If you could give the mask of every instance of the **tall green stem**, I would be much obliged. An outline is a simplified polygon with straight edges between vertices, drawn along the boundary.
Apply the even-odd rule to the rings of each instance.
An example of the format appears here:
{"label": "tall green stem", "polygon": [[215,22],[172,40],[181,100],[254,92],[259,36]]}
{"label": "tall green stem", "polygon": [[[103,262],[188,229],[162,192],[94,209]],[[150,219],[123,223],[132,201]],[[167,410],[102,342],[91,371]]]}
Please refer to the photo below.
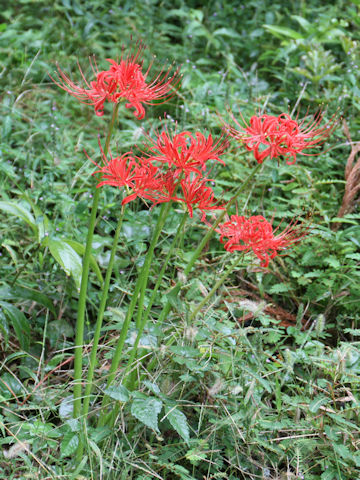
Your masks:
{"label": "tall green stem", "polygon": [[[119,339],[115,351],[109,371],[107,386],[108,387],[112,384],[115,378],[118,367],[120,363],[123,349],[130,324],[140,292],[140,295],[138,304],[137,323],[140,324],[142,315],[143,305],[149,271],[153,255],[153,253],[170,207],[171,203],[169,202],[162,205],[159,216],[151,242],[146,256],[145,261],[138,279],[126,317],[122,327]],[[101,415],[99,419],[98,426],[103,426],[106,421],[106,415],[105,408],[109,400],[106,395],[103,397]]]}
{"label": "tall green stem", "polygon": [[[89,273],[89,268],[93,237],[100,193],[100,189],[94,187],[93,192],[93,201],[87,235],[85,251],[82,264],[82,274],[78,306],[76,327],[75,346],[74,369],[74,405],[73,414],[74,418],[78,418],[81,413],[81,403],[82,387],[81,383],[82,375],[82,365],[83,343],[85,316],[87,289]],[[110,140],[113,129],[118,112],[119,104],[115,104],[107,135],[104,151],[105,155],[108,153]]]}
{"label": "tall green stem", "polygon": [[[130,370],[133,364],[137,351],[138,346],[144,329],[147,323],[148,318],[154,301],[156,297],[157,292],[161,284],[163,276],[170,258],[181,234],[185,223],[188,217],[188,213],[184,213],[182,220],[179,226],[176,234],[173,240],[168,253],[166,257],[161,270],[158,276],[158,279],[155,285],[147,307],[145,312],[139,329],[137,335],[132,351],[131,351],[125,372],[124,377],[126,377]],[[135,379],[133,375],[127,380],[127,387],[133,391]]]}
{"label": "tall green stem", "polygon": [[86,385],[84,395],[84,401],[82,413],[85,419],[88,413],[94,372],[97,361],[96,355],[104,316],[112,272],[121,229],[124,213],[124,206],[122,206],[121,212],[118,221],[117,227],[114,235],[112,247],[104,284],[102,291],[101,297],[94,334],[92,347],[90,357],[89,367],[86,381]]}
{"label": "tall green stem", "polygon": [[[219,216],[214,224],[204,237],[194,252],[191,258],[184,271],[185,276],[189,274],[195,262],[200,255],[203,249],[208,242],[211,238],[215,230],[220,223],[223,219],[227,212],[224,210]],[[239,194],[246,188],[250,181],[260,169],[262,166],[262,164],[258,164],[245,181],[238,189],[233,197],[227,205],[227,208],[230,208],[235,202]],[[159,318],[158,323],[161,325],[169,313],[171,309],[171,303],[167,302],[162,311]],[[174,295],[178,295],[182,284],[179,280],[176,285],[173,287],[172,291]]]}

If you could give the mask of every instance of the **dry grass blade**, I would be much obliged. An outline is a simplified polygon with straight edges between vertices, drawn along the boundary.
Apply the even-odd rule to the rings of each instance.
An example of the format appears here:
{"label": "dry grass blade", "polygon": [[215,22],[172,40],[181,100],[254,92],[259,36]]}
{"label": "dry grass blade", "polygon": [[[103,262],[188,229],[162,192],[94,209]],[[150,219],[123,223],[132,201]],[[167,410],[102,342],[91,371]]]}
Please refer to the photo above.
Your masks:
{"label": "dry grass blade", "polygon": [[[360,158],[358,158],[356,162],[356,157],[360,152],[360,142],[352,142],[348,126],[345,120],[343,120],[343,127],[344,133],[351,147],[351,151],[346,164],[345,173],[345,181],[346,179],[345,191],[342,202],[342,204],[337,214],[337,218],[342,218],[345,214],[349,213],[354,209],[356,202],[356,198],[360,190]],[[340,228],[340,223],[334,223],[332,229],[336,231]]]}

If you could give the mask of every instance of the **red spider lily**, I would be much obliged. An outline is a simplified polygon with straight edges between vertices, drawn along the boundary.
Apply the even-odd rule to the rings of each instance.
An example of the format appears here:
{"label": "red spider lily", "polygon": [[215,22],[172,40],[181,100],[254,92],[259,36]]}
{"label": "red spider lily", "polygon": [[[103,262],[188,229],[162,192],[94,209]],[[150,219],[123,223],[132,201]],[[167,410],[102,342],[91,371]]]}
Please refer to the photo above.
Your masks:
{"label": "red spider lily", "polygon": [[51,77],[55,84],[75,97],[85,104],[93,105],[97,116],[103,116],[104,104],[106,100],[113,103],[117,103],[123,99],[129,102],[125,104],[125,108],[134,108],[134,116],[140,120],[144,118],[145,114],[144,104],[151,105],[154,100],[166,101],[174,95],[173,91],[180,81],[179,68],[172,72],[173,67],[163,69],[147,83],[148,78],[152,64],[143,73],[143,61],[142,56],[146,46],[140,40],[135,44],[134,51],[124,55],[124,47],[119,63],[111,59],[107,59],[111,66],[108,70],[98,71],[96,64],[90,60],[91,66],[96,79],[88,83],[79,65],[80,73],[86,88],[74,83],[58,66],[57,79]]}
{"label": "red spider lily", "polygon": [[264,267],[268,266],[270,260],[291,245],[297,243],[306,235],[308,228],[300,224],[296,221],[290,223],[282,232],[275,236],[278,226],[274,231],[272,223],[267,221],[263,216],[252,216],[248,218],[242,216],[232,215],[230,220],[220,225],[216,231],[220,233],[220,241],[224,243],[224,247],[228,252],[241,251],[248,252],[251,250],[261,261],[260,265]]}
{"label": "red spider lily", "polygon": [[213,210],[224,210],[224,206],[218,204],[214,197],[213,190],[205,184],[210,180],[197,175],[198,176],[187,175],[186,178],[181,180],[180,183],[182,188],[183,198],[173,198],[176,200],[183,202],[187,205],[188,210],[191,218],[193,215],[193,208],[198,208],[202,213],[201,221],[205,221],[206,211]]}
{"label": "red spider lily", "polygon": [[128,152],[120,156],[112,157],[111,152],[108,154],[111,160],[108,160],[103,149],[99,138],[98,144],[100,148],[102,160],[104,165],[100,165],[95,162],[85,152],[86,156],[99,168],[93,174],[101,173],[102,175],[98,184],[97,187],[98,188],[104,185],[111,185],[120,188],[122,187],[133,188],[137,164],[132,152]]}
{"label": "red spider lily", "polygon": [[175,167],[175,175],[182,173],[188,174],[192,172],[200,174],[199,168],[204,171],[206,168],[206,163],[210,160],[216,160],[225,165],[225,163],[220,158],[228,144],[227,140],[223,138],[214,143],[211,133],[207,138],[198,131],[194,136],[191,132],[187,131],[171,136],[167,130],[165,130],[157,135],[156,141],[147,136],[151,143],[149,147],[150,155],[149,160],[156,161],[167,164],[169,168]]}
{"label": "red spider lily", "polygon": [[128,197],[128,201],[130,201],[137,197],[153,202],[155,205],[173,200],[173,194],[176,187],[176,183],[174,178],[172,172],[163,173],[158,167],[144,159],[140,159],[142,164],[138,166],[135,178],[134,193]]}
{"label": "red spider lily", "polygon": [[245,144],[248,151],[253,151],[254,156],[258,163],[262,163],[266,157],[275,158],[284,156],[288,165],[294,164],[298,154],[307,155],[317,155],[310,153],[305,153],[304,150],[311,148],[317,145],[321,145],[331,133],[336,124],[335,115],[323,126],[319,126],[323,119],[323,115],[320,110],[310,121],[303,120],[300,122],[291,118],[289,114],[283,113],[277,117],[265,114],[251,117],[249,126],[240,113],[241,119],[245,126],[241,125],[231,113],[231,116],[238,127],[234,127],[225,123],[225,128],[229,135]]}

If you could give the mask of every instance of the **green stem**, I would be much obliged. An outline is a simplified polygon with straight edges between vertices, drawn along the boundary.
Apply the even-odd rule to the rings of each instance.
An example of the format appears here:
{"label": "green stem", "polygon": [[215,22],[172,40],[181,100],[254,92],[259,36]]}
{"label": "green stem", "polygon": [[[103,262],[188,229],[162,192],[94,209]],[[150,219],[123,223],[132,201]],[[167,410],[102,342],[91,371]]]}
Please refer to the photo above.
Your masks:
{"label": "green stem", "polygon": [[[171,205],[171,201],[162,205],[162,206],[149,249],[146,256],[145,261],[137,281],[130,305],[125,319],[115,351],[109,371],[107,384],[107,388],[112,384],[115,378],[118,367],[120,363],[123,349],[132,317],[137,301],[139,293],[140,293],[136,322],[140,325],[142,315],[143,305],[148,276],[154,250],[165,221],[167,215]],[[102,403],[101,414],[98,422],[98,426],[102,426],[106,423],[107,417],[105,410],[109,400],[108,396],[104,395]]]}
{"label": "green stem", "polygon": [[200,303],[197,306],[190,315],[189,320],[190,321],[194,319],[197,314],[201,309],[208,301],[216,291],[224,282],[226,279],[233,271],[239,264],[243,257],[244,256],[240,255],[237,261],[227,269],[224,273],[215,284],[213,287]]}
{"label": "green stem", "polygon": [[90,357],[89,368],[86,381],[86,385],[84,395],[84,401],[82,413],[84,418],[86,418],[88,413],[90,398],[95,367],[98,359],[96,358],[98,345],[103,321],[111,278],[113,270],[113,266],[121,229],[124,213],[124,206],[122,206],[114,237],[109,262],[107,268],[105,280],[101,295],[101,297],[94,334],[92,347]]}
{"label": "green stem", "polygon": [[[184,271],[184,275],[187,276],[190,272],[195,262],[200,255],[203,249],[208,242],[211,238],[215,230],[220,223],[223,219],[227,212],[225,209],[219,216],[214,224],[204,237],[194,252],[189,262]],[[260,169],[262,166],[262,164],[258,164],[245,181],[238,189],[232,199],[227,203],[227,209],[231,207],[235,202],[239,194],[246,188],[250,181]],[[161,325],[170,312],[172,306],[170,302],[167,302],[162,311],[157,324]],[[174,295],[178,295],[182,284],[179,280],[176,285],[173,287],[172,291]]]}
{"label": "green stem", "polygon": [[[82,273],[77,315],[75,343],[74,374],[74,390],[73,388],[74,400],[73,417],[78,418],[81,413],[81,404],[82,386],[81,382],[82,374],[82,365],[83,343],[85,316],[87,289],[89,273],[89,268],[93,236],[96,220],[97,211],[100,193],[100,189],[94,187],[93,196],[93,201],[88,230],[87,235],[85,251],[82,263]],[[117,115],[119,104],[116,104],[114,107],[111,121],[109,127],[104,150],[105,155],[107,154],[111,136]]]}
{"label": "green stem", "polygon": [[[137,352],[138,345],[142,335],[144,329],[147,323],[148,318],[158,290],[161,284],[163,276],[176,244],[179,238],[183,232],[182,231],[185,223],[188,217],[188,213],[185,213],[179,226],[176,234],[173,240],[168,253],[166,257],[161,270],[158,276],[158,279],[153,289],[153,292],[150,299],[146,310],[140,327],[132,350],[130,354],[126,369],[125,370],[124,379],[130,371]],[[127,383],[127,388],[130,390],[134,390],[135,376],[131,375]],[[140,353],[139,357],[143,356]]]}

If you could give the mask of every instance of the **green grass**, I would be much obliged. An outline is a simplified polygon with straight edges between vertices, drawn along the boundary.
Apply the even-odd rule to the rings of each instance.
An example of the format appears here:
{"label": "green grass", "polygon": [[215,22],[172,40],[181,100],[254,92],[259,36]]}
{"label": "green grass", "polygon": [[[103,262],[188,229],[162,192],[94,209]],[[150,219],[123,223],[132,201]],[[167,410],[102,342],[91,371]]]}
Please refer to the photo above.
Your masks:
{"label": "green grass", "polygon": [[[142,129],[158,128],[165,111],[178,123],[178,130],[211,131],[216,136],[222,131],[217,112],[229,120],[226,109],[249,118],[259,107],[276,116],[298,104],[299,118],[323,105],[326,121],[336,111],[346,119],[353,142],[359,139],[359,7],[356,2],[279,1],[211,2],[204,8],[197,2],[110,2],[63,0],[58,2],[22,0],[4,7],[0,21],[1,74],[0,219],[0,352],[0,477],[11,479],[72,479],[141,480],[286,479],[354,480],[360,477],[359,429],[360,241],[358,201],[344,218],[336,220],[345,189],[344,171],[350,148],[340,122],[319,156],[300,156],[293,166],[266,160],[254,183],[239,198],[237,210],[289,222],[294,216],[311,214],[313,233],[286,256],[271,261],[268,274],[252,265],[231,275],[209,304],[190,323],[189,316],[233,259],[214,236],[184,283],[178,298],[170,293],[206,230],[196,216],[188,221],[167,270],[141,342],[144,359],[134,367],[140,380],[136,391],[130,393],[119,387],[137,331],[132,324],[125,346],[124,358],[110,396],[121,409],[113,428],[96,428],[106,377],[126,311],[160,208],[149,210],[140,202],[131,204],[125,214],[102,334],[83,463],[73,463],[80,427],[71,417],[74,332],[78,294],[79,264],[87,228],[94,168],[82,151],[98,161],[97,134],[104,136],[111,109],[101,118],[51,83],[56,60],[64,70],[77,74],[77,58],[87,74],[91,72],[87,56],[95,53],[100,68],[105,67],[105,58],[116,58],[130,37],[142,38],[156,58],[153,68],[172,61],[182,65],[183,85],[170,103],[147,108],[145,120],[139,123],[129,111],[122,108],[119,128],[114,134],[112,151],[125,152],[143,139]],[[95,232],[85,331],[85,344],[91,342],[99,302],[100,274],[104,276],[121,205],[117,190],[108,188],[101,191],[101,210]],[[211,172],[216,181],[216,194],[228,200],[256,164],[251,153],[234,147],[225,155],[226,167],[217,164]],[[180,221],[180,207],[172,210],[158,243],[145,300],[145,307]],[[58,261],[55,250],[68,244],[79,250],[68,266]],[[168,298],[174,306],[161,328],[156,320]],[[86,348],[83,360],[86,370],[89,352]]]}

